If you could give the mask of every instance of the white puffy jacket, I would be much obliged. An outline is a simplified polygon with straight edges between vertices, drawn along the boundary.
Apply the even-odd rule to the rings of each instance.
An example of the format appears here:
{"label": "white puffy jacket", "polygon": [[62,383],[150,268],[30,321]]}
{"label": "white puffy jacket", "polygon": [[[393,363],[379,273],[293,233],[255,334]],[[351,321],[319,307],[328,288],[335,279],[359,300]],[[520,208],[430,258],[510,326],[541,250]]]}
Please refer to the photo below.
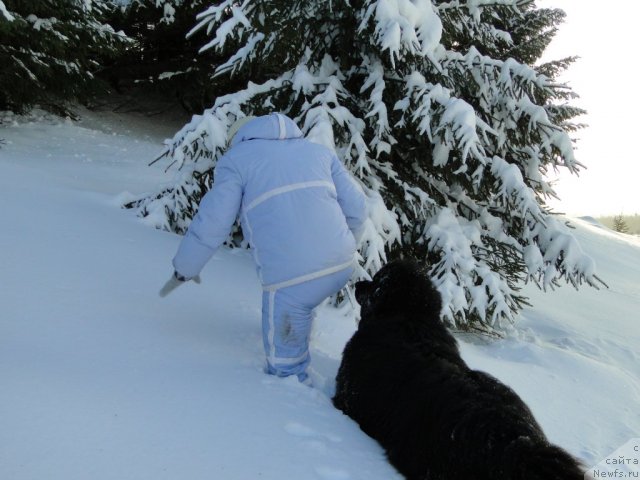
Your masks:
{"label": "white puffy jacket", "polygon": [[330,149],[304,139],[302,133],[292,120],[280,113],[253,119],[240,128],[234,138],[230,150],[220,158],[215,170],[213,188],[203,197],[198,211],[181,243],[173,262],[176,272],[188,278],[195,277],[228,235],[235,220],[240,214],[243,233],[251,245],[260,278],[265,288],[277,288],[329,274],[351,265],[356,249],[356,243],[366,218],[366,199],[362,190]]}

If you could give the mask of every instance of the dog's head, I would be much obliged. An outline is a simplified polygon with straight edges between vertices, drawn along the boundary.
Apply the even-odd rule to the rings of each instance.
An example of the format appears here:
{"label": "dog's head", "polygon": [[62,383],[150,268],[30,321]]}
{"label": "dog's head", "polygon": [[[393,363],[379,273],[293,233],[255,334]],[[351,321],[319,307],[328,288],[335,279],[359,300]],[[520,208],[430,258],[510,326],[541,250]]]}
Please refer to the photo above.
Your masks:
{"label": "dog's head", "polygon": [[370,317],[401,311],[412,311],[417,314],[422,313],[427,313],[435,318],[439,317],[441,306],[441,297],[424,270],[414,260],[399,260],[387,264],[375,275],[371,281],[360,281],[355,284],[355,296],[361,307],[361,317],[363,321]]}

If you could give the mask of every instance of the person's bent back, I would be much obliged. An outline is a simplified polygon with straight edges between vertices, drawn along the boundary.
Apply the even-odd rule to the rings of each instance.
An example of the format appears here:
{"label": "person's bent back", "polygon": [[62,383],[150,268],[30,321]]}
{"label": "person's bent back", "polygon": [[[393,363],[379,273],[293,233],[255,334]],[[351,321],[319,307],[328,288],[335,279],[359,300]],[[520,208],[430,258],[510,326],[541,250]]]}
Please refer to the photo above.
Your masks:
{"label": "person's bent back", "polygon": [[196,276],[213,253],[228,236],[236,217],[240,215],[244,235],[252,247],[261,280],[265,286],[272,285],[310,275],[318,275],[351,262],[356,249],[356,241],[366,217],[365,197],[333,152],[325,147],[302,138],[302,132],[291,120],[279,113],[253,119],[235,134],[231,150],[220,159],[216,168],[213,189],[205,196],[174,261],[175,270],[188,278]]}

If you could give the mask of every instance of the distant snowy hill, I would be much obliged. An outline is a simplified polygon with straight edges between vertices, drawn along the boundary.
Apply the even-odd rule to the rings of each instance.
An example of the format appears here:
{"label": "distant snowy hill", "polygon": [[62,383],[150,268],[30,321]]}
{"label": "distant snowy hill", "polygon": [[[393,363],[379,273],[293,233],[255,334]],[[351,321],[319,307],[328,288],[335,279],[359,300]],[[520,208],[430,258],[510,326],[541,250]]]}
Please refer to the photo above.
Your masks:
{"label": "distant snowy hill", "polygon": [[[0,476],[10,480],[137,479],[275,479],[370,480],[400,478],[387,463],[380,447],[331,405],[330,399],[343,345],[356,328],[352,313],[324,307],[319,313],[313,336],[313,388],[263,375],[260,327],[260,288],[248,252],[221,250],[205,268],[202,285],[186,285],[164,300],[156,293],[172,271],[170,262],[180,237],[148,227],[131,213],[118,207],[125,193],[151,191],[172,178],[163,165],[147,166],[172,128],[144,118],[89,114],[78,124],[40,115],[29,120],[1,114],[0,138],[7,140],[0,151]],[[593,465],[640,432],[640,241],[579,219],[571,219],[583,249],[597,261],[599,276],[611,287],[599,291],[586,287],[577,292],[568,286],[546,294],[529,285],[524,290],[533,303],[505,339],[496,341],[469,335],[458,335],[465,360],[507,382],[526,400],[552,440]]]}

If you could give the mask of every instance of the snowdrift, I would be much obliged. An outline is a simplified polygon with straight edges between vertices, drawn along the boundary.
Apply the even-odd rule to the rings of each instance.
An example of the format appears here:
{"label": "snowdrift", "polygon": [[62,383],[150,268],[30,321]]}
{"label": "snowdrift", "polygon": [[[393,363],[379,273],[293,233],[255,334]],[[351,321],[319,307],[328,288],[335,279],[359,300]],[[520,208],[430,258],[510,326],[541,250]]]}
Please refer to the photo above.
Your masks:
{"label": "snowdrift", "polygon": [[[335,480],[400,478],[387,463],[381,449],[350,420],[332,407],[330,399],[343,345],[356,328],[352,312],[321,308],[315,326],[312,344],[314,389],[263,375],[260,327],[260,289],[248,252],[220,250],[202,273],[203,285],[185,285],[163,300],[156,293],[171,271],[170,261],[180,237],[150,228],[129,212],[118,207],[124,191],[141,193],[171,179],[160,166],[147,167],[167,129],[108,115],[93,115],[79,125],[45,116],[27,119],[4,115],[0,137],[8,141],[0,150],[0,260],[0,479],[205,479],[290,478]],[[525,290],[533,305],[502,341],[459,334],[464,358],[475,367],[489,372],[514,388],[526,400],[552,440],[593,465],[640,432],[637,406],[640,402],[640,241],[578,219],[571,219],[582,248],[597,261],[599,275],[611,288],[574,290],[567,286],[547,294],[530,285]]]}

